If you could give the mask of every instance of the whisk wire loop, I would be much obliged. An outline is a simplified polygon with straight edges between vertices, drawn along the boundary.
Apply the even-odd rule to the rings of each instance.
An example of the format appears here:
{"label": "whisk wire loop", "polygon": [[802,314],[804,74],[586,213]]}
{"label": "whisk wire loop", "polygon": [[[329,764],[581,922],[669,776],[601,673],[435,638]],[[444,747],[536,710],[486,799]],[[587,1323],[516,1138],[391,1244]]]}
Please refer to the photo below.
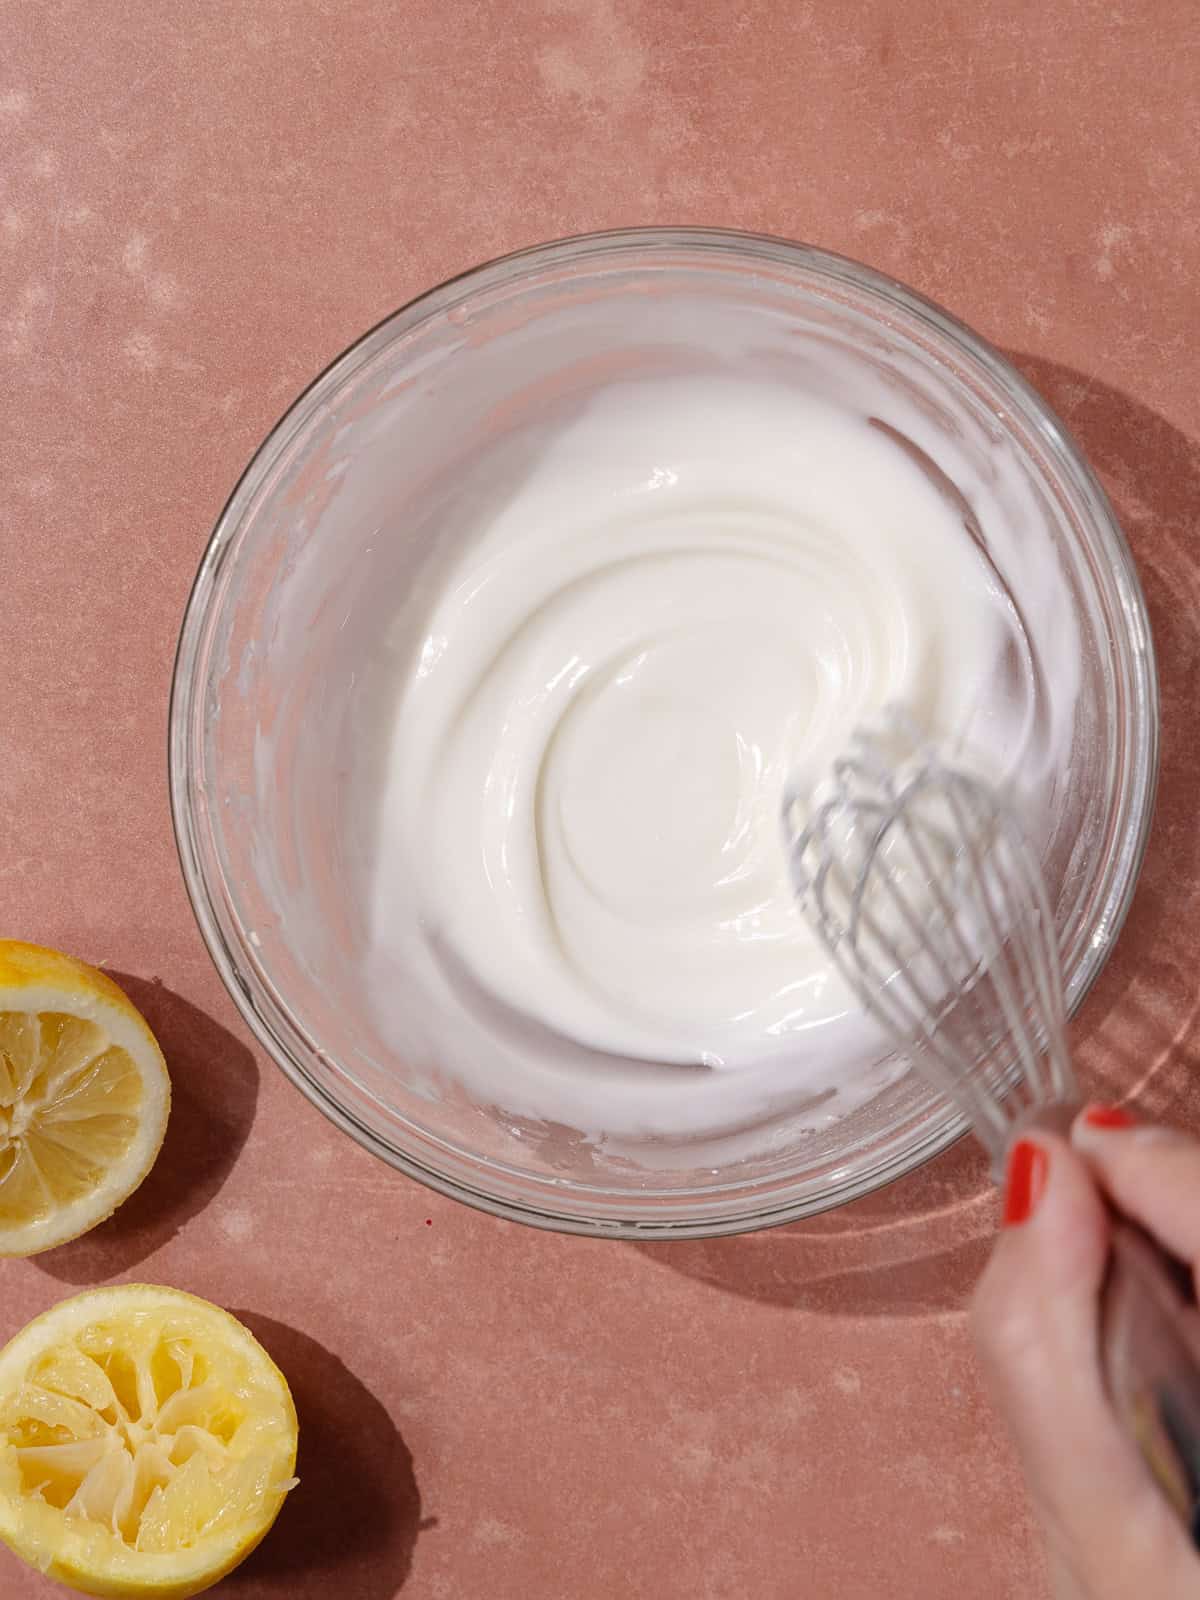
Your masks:
{"label": "whisk wire loop", "polygon": [[1055,931],[1039,863],[1009,802],[983,781],[947,763],[903,726],[891,725],[883,736],[860,735],[811,804],[793,792],[784,803],[793,882],[811,921],[849,986],[898,1047],[908,1052],[939,1091],[953,1098],[999,1162],[1015,1124],[1040,1105],[1073,1097],[1074,1079],[1064,1035],[1065,1011]]}

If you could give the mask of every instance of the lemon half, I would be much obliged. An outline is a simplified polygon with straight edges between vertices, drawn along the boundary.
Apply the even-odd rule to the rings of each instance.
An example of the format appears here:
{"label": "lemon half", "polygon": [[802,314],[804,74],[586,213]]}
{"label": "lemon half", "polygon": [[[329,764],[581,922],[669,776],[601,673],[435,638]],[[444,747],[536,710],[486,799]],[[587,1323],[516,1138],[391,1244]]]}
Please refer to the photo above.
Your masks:
{"label": "lemon half", "polygon": [[29,1255],[66,1242],[106,1219],[149,1173],[163,1141],[170,1106],[170,1085],[162,1054],[147,1024],[120,988],[99,971],[58,952],[15,941],[0,941],[0,1256]]}
{"label": "lemon half", "polygon": [[216,1582],[247,1556],[270,1528],[292,1484],[299,1430],[286,1379],[247,1329],[221,1308],[172,1288],[127,1285],[86,1291],[33,1320],[0,1354],[0,1538],[31,1566],[85,1593],[102,1596],[190,1597]]}

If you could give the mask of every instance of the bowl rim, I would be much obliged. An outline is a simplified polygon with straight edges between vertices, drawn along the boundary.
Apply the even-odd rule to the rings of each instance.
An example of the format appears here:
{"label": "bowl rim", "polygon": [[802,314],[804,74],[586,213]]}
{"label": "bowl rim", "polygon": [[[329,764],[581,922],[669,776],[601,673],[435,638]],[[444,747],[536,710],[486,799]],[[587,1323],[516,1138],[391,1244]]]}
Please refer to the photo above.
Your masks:
{"label": "bowl rim", "polygon": [[[465,268],[390,311],[333,358],[293,399],[251,455],[216,519],[188,594],[173,661],[167,729],[168,782],[173,829],[186,892],[209,955],[250,1032],[288,1079],[336,1126],[389,1165],[437,1192],[503,1219],[582,1236],[649,1240],[722,1236],[781,1225],[859,1198],[923,1166],[968,1131],[965,1119],[947,1103],[925,1120],[924,1131],[908,1148],[848,1177],[831,1176],[823,1192],[783,1197],[733,1215],[706,1215],[700,1202],[686,1215],[654,1219],[594,1215],[501,1197],[460,1174],[452,1176],[392,1144],[354,1115],[306,1065],[295,1045],[328,1061],[270,984],[244,940],[238,960],[217,917],[214,892],[204,869],[190,792],[199,643],[210,615],[222,567],[262,483],[297,434],[338,390],[395,340],[469,295],[526,277],[538,268],[632,252],[703,252],[772,260],[897,306],[972,360],[988,380],[1012,397],[1087,510],[1107,557],[1132,646],[1131,746],[1121,796],[1125,812],[1096,929],[1067,985],[1067,1013],[1074,1014],[1097,978],[1130,908],[1148,841],[1159,767],[1159,689],[1153,642],[1144,596],[1130,548],[1106,494],[1070,431],[1041,395],[997,349],[942,307],[899,280],[845,255],[781,236],[723,228],[662,225],[585,232],[534,244]],[[547,1198],[564,1192],[547,1184]]]}

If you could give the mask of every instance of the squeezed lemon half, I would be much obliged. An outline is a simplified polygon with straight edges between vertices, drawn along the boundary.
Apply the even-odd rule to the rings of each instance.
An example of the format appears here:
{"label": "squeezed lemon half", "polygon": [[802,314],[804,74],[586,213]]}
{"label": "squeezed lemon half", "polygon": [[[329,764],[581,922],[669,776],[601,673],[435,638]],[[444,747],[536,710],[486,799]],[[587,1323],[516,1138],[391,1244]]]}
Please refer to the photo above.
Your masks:
{"label": "squeezed lemon half", "polygon": [[244,1559],[269,1530],[294,1480],[298,1428],[286,1379],[247,1329],[221,1308],[175,1289],[137,1285],[91,1290],[61,1303],[25,1327],[0,1354],[0,1537],[28,1564],[84,1593],[103,1596],[189,1597],[212,1585]]}
{"label": "squeezed lemon half", "polygon": [[162,1054],[150,1029],[124,992],[101,972],[58,952],[19,942],[0,940],[0,1256],[30,1255],[70,1240],[106,1219],[146,1177],[162,1145],[170,1106],[170,1085]]}

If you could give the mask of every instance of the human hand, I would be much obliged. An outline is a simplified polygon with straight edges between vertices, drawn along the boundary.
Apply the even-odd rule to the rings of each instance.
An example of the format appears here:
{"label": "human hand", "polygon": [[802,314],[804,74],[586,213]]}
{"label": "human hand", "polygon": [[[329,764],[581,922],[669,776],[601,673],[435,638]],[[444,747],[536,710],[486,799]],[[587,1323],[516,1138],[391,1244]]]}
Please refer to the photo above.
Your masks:
{"label": "human hand", "polygon": [[1109,1226],[1104,1195],[1196,1272],[1200,1264],[1200,1143],[1171,1130],[1136,1126],[1122,1113],[1091,1107],[1077,1118],[1068,1141],[1039,1129],[1017,1143],[1010,1155],[1004,1227],[973,1300],[972,1327],[993,1401],[1012,1433],[1045,1542],[1052,1586],[1057,1600],[1196,1600],[1200,1595],[1200,1561],[1179,1521],[1114,1413],[1106,1394],[1099,1347],[1100,1295],[1108,1256]]}

